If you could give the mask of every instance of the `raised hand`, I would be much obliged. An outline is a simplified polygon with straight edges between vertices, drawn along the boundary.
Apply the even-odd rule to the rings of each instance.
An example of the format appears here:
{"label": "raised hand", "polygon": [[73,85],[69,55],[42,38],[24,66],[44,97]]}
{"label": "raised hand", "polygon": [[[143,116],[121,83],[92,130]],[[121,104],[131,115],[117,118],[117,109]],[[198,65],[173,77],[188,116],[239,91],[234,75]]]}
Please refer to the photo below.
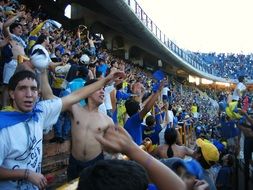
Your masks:
{"label": "raised hand", "polygon": [[196,181],[193,187],[193,190],[209,190],[209,186],[207,182],[203,180],[196,180]]}
{"label": "raised hand", "polygon": [[113,82],[113,81],[117,84],[121,83],[126,77],[126,74],[124,72],[120,71],[116,71],[111,73],[106,77],[107,83]]}
{"label": "raised hand", "polygon": [[98,135],[95,137],[101,144],[106,151],[112,153],[122,153],[127,155],[130,153],[130,149],[137,146],[133,141],[130,136],[124,128],[115,126],[110,126],[106,131],[103,137]]}

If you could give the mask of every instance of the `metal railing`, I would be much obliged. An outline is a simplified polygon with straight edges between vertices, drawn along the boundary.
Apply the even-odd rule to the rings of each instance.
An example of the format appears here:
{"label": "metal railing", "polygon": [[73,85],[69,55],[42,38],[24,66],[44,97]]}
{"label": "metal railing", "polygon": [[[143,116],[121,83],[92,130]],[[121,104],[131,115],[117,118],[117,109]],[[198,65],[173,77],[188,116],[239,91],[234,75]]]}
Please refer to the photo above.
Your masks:
{"label": "metal railing", "polygon": [[148,16],[143,10],[136,0],[124,0],[125,2],[135,14],[140,21],[145,25],[147,29],[153,33],[160,42],[164,44],[167,48],[180,57],[184,60],[189,64],[200,71],[214,75],[215,73],[212,68],[208,68],[210,67],[198,56],[192,53],[189,53],[185,51],[180,48],[172,41],[167,37]]}

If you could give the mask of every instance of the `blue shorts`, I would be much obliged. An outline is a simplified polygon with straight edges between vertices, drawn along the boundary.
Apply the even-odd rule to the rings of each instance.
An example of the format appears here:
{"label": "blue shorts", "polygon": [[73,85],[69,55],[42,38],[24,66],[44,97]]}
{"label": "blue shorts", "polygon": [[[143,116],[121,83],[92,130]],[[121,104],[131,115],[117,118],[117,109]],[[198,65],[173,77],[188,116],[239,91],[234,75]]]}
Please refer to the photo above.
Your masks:
{"label": "blue shorts", "polygon": [[98,156],[91,160],[87,161],[82,161],[75,159],[70,153],[69,161],[69,165],[67,171],[67,177],[68,181],[74,180],[74,179],[78,178],[80,174],[83,169],[88,167],[89,166],[94,165],[97,161],[105,159],[104,158],[103,152],[101,152]]}

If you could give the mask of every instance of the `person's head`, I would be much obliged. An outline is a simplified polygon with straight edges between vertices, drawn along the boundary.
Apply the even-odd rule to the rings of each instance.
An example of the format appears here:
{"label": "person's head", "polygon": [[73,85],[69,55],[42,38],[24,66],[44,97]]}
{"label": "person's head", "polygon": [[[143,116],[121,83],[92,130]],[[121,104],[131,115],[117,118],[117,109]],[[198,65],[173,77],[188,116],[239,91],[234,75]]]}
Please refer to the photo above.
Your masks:
{"label": "person's head", "polygon": [[164,136],[166,144],[171,145],[176,143],[177,142],[178,134],[178,133],[175,128],[167,128],[165,131]]}
{"label": "person's head", "polygon": [[183,160],[179,158],[174,157],[172,158],[164,159],[160,160],[161,162],[171,169],[184,181],[186,185],[188,190],[192,190],[194,185],[196,181],[196,179],[202,179],[203,177],[203,171],[201,165],[195,160],[194,159],[190,160]]}
{"label": "person's head", "polygon": [[92,190],[146,190],[148,186],[148,178],[147,174],[145,170],[142,166],[137,163],[132,161],[118,160],[103,160],[99,161],[94,165],[84,169],[81,173],[77,190],[87,189]]}
{"label": "person's head", "polygon": [[13,34],[18,35],[16,36],[21,36],[22,34],[23,28],[22,30],[22,25],[19,23],[14,22],[14,23],[11,24],[9,28],[10,32]]}
{"label": "person's head", "polygon": [[30,71],[25,70],[16,73],[10,78],[8,86],[9,92],[10,97],[12,106],[17,110],[23,112],[29,112],[33,110],[38,94],[39,84],[34,73]]}
{"label": "person's head", "polygon": [[150,115],[148,116],[147,117],[145,121],[147,126],[150,127],[155,125],[156,121],[154,117],[155,116]]}
{"label": "person's head", "polygon": [[199,138],[196,140],[197,148],[194,153],[194,156],[199,162],[204,169],[208,169],[213,165],[219,160],[219,152],[217,148],[210,142],[206,140],[204,140],[200,138]]}
{"label": "person's head", "polygon": [[118,64],[116,60],[112,60],[111,63],[111,67],[118,68]]}
{"label": "person's head", "polygon": [[36,44],[44,44],[45,47],[49,45],[49,37],[47,35],[41,34],[36,41],[35,45]]}
{"label": "person's head", "polygon": [[245,76],[239,76],[238,79],[238,81],[243,83],[245,78],[243,77]]}
{"label": "person's head", "polygon": [[69,56],[71,56],[67,53],[64,53],[62,56],[62,62],[66,64],[69,60]]}
{"label": "person's head", "polygon": [[74,59],[72,60],[76,63],[78,63],[80,56],[79,54],[75,54],[72,59]]}
{"label": "person's head", "polygon": [[55,48],[55,54],[57,57],[61,57],[61,52],[59,48]]}
{"label": "person's head", "polygon": [[[86,104],[92,103],[98,106],[102,104],[104,101],[104,88],[100,88],[100,89],[96,91],[90,95],[85,99]],[[94,83],[98,81],[98,79],[90,79],[92,80],[88,80],[85,84],[85,86],[87,86]]]}
{"label": "person's head", "polygon": [[137,113],[140,109],[139,101],[138,103],[137,101],[133,99],[130,99],[126,101],[125,104],[127,114],[131,117],[133,115]]}
{"label": "person's head", "polygon": [[229,154],[227,154],[222,157],[222,162],[224,166],[227,166],[232,167],[234,164],[234,159],[233,155]]}

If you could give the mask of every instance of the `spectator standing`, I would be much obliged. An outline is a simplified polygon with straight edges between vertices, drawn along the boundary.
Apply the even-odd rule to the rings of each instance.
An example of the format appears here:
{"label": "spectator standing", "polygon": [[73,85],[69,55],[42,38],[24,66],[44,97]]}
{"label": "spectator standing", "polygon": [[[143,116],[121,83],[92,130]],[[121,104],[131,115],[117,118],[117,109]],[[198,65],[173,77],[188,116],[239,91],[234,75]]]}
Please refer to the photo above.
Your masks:
{"label": "spectator standing", "polygon": [[10,42],[10,46],[12,53],[7,61],[4,65],[3,76],[3,81],[4,87],[3,92],[3,96],[2,103],[3,101],[3,106],[7,106],[9,98],[8,93],[7,85],[8,85],[10,79],[14,73],[17,67],[18,63],[18,56],[26,56],[25,52],[26,44],[21,37],[23,33],[22,29],[22,25],[15,21],[19,18],[25,16],[25,12],[18,12],[16,15],[8,19],[3,25],[3,33],[6,38],[10,38],[11,40]]}

